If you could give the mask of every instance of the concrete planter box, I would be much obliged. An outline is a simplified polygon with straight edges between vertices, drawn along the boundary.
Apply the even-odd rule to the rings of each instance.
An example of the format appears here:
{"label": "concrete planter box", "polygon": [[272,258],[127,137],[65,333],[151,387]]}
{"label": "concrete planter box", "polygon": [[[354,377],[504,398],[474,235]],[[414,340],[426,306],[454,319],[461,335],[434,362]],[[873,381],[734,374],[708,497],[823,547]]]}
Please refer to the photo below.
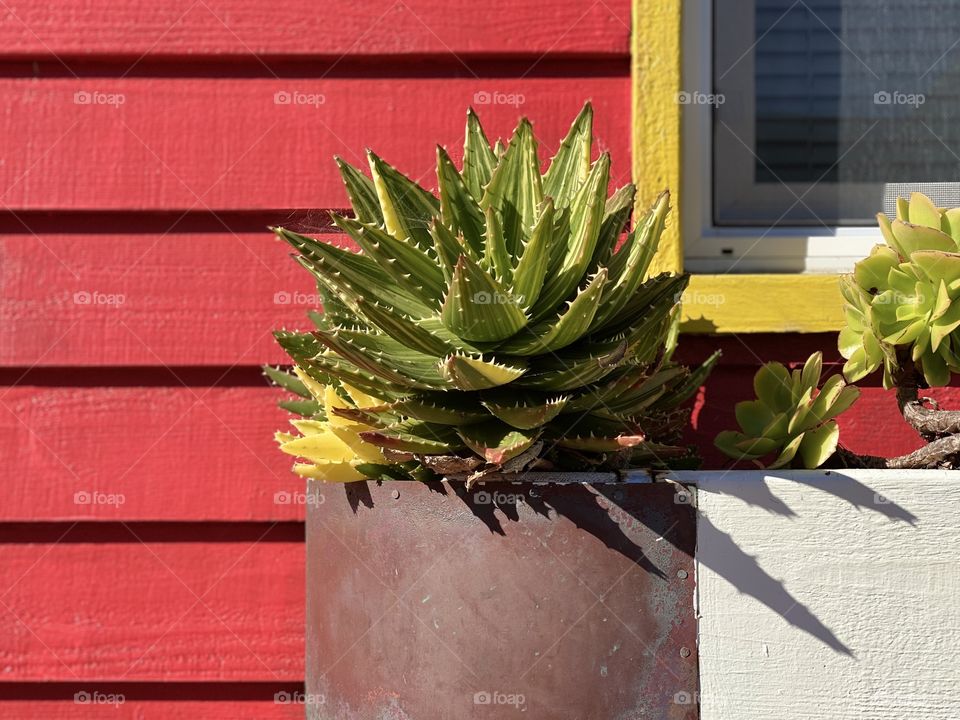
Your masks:
{"label": "concrete planter box", "polygon": [[[960,506],[960,473],[925,471],[813,471],[809,472],[695,472],[650,479],[645,473],[630,474],[630,482],[581,484],[485,484],[467,493],[460,484],[368,483],[344,487],[312,484],[308,517],[307,718],[346,720],[498,718],[727,720],[857,718],[881,720],[960,718],[960,677],[954,657],[960,631],[957,510]],[[696,510],[682,488],[695,486]]]}

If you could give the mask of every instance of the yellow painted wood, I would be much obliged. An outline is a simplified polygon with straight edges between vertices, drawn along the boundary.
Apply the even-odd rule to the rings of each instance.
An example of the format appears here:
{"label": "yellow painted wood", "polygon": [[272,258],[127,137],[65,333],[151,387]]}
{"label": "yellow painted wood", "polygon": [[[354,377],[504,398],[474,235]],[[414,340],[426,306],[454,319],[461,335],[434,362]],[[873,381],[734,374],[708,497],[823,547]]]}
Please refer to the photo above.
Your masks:
{"label": "yellow painted wood", "polygon": [[787,274],[749,275],[693,275],[688,289],[683,297],[681,329],[685,332],[702,333],[800,332],[836,332],[843,324],[842,300],[836,275],[791,275]]}
{"label": "yellow painted wood", "polygon": [[683,258],[678,214],[676,210],[676,194],[680,186],[680,106],[677,100],[681,87],[681,0],[635,0],[633,11],[632,59],[633,150],[634,180],[638,188],[637,210],[644,213],[663,189],[671,189],[674,209],[670,216],[652,267],[653,272],[681,271]]}
{"label": "yellow painted wood", "polygon": [[[659,192],[668,187],[673,192],[673,208],[651,271],[683,271],[682,232],[677,194],[681,186],[681,106],[677,100],[682,88],[682,0],[634,0],[632,41],[633,177],[638,189],[638,212],[644,212]],[[842,325],[842,303],[836,275],[694,275],[683,303],[684,332],[708,333],[793,332],[829,332],[839,330]]]}

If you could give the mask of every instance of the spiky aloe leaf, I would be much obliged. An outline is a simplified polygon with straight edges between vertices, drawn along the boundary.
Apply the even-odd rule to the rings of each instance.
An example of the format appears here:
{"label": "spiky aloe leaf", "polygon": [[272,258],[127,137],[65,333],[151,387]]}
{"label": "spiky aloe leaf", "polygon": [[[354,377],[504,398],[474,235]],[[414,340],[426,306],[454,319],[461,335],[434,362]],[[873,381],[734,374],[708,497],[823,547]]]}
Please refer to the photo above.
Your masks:
{"label": "spiky aloe leaf", "polygon": [[522,118],[503,156],[494,169],[480,204],[484,211],[492,207],[497,210],[502,222],[502,229],[508,253],[515,256],[523,240],[528,237],[534,225],[537,210],[544,198],[542,183],[537,156],[537,145],[530,122]]}
{"label": "spiky aloe leaf", "polygon": [[601,269],[580,292],[558,319],[528,328],[526,332],[519,334],[500,347],[500,351],[521,356],[528,356],[553,352],[572,344],[588,333],[591,326],[607,281],[607,269]]}
{"label": "spiky aloe leaf", "polygon": [[512,272],[512,262],[511,255],[508,250],[502,224],[496,209],[492,207],[487,207],[484,214],[486,226],[483,240],[485,247],[485,254],[483,260],[484,267],[488,271],[492,271],[497,280],[507,286],[511,280]]}
{"label": "spiky aloe leaf", "polygon": [[553,158],[543,180],[543,195],[553,198],[558,206],[566,205],[589,175],[592,149],[592,130],[593,114],[592,107],[588,102],[576,118]]}
{"label": "spiky aloe leaf", "polygon": [[366,442],[379,447],[396,451],[424,455],[440,455],[450,453],[459,444],[457,436],[448,426],[419,422],[404,422],[383,430],[373,430],[360,433],[360,437]]}
{"label": "spiky aloe leaf", "polygon": [[494,342],[508,338],[527,325],[528,319],[518,302],[508,290],[467,256],[463,255],[458,259],[450,286],[441,311],[441,317],[445,326],[453,333],[469,341]]}
{"label": "spiky aloe leaf", "polygon": [[477,201],[483,197],[484,189],[489,182],[494,168],[497,163],[497,159],[474,111],[471,107],[467,113],[462,176],[466,186]]}
{"label": "spiky aloe leaf", "polygon": [[667,393],[656,402],[657,407],[666,409],[678,407],[689,400],[704,384],[721,356],[721,350],[714,353],[700,366],[696,370],[689,372]]}
{"label": "spiky aloe leaf", "polygon": [[503,361],[487,360],[477,357],[454,354],[449,356],[442,361],[439,366],[441,374],[457,389],[465,391],[483,390],[500,386],[518,380],[526,371],[526,365],[520,360]]}
{"label": "spiky aloe leaf", "polygon": [[424,422],[445,425],[461,425],[475,423],[490,417],[474,396],[467,393],[459,394],[451,392],[425,392],[416,394],[387,405],[369,408],[369,412],[376,414],[386,411]]}
{"label": "spiky aloe leaf", "polygon": [[532,307],[541,293],[549,265],[551,247],[553,239],[555,214],[553,200],[547,197],[539,211],[539,216],[528,241],[524,244],[512,278],[514,293],[525,309]]}
{"label": "spiky aloe leaf", "polygon": [[569,297],[576,289],[592,259],[599,235],[605,205],[610,159],[605,152],[594,164],[590,174],[576,195],[570,207],[570,239],[568,248],[558,268],[548,276],[545,286],[532,311],[535,322],[552,313],[558,304]]}
{"label": "spiky aloe leaf", "polygon": [[441,337],[429,330],[427,324],[423,321],[414,321],[399,313],[374,301],[358,298],[356,304],[358,311],[374,326],[380,329],[390,337],[414,350],[427,354],[437,356],[443,356],[457,349]]}
{"label": "spiky aloe leaf", "polygon": [[277,405],[282,409],[305,418],[311,418],[316,416],[322,412],[322,407],[317,401],[313,400],[300,399],[298,400],[281,400]]}
{"label": "spiky aloe leaf", "polygon": [[351,205],[358,220],[363,223],[373,223],[379,225],[383,224],[383,216],[373,182],[361,172],[338,156],[334,156],[344,184],[351,202]]}
{"label": "spiky aloe leaf", "polygon": [[386,272],[372,259],[298,234],[283,228],[273,228],[274,232],[302,253],[298,260],[320,280],[337,293],[344,302],[349,302],[348,298],[368,296],[411,317],[423,317],[432,313],[430,307],[403,287],[398,286]]}
{"label": "spiky aloe leaf", "polygon": [[430,223],[440,213],[440,204],[437,198],[380,158],[374,153],[368,150],[368,159],[375,189],[383,215],[385,231],[401,240],[409,239],[421,249],[429,254],[432,247],[428,230]]}
{"label": "spiky aloe leaf", "polygon": [[650,263],[656,251],[660,234],[663,229],[669,208],[669,193],[662,193],[653,207],[640,224],[629,236],[625,243],[610,261],[609,268],[610,283],[602,307],[597,316],[597,326],[602,327],[613,322],[635,297],[643,282]]}
{"label": "spiky aloe leaf", "polygon": [[416,390],[438,389],[444,386],[445,382],[438,369],[434,357],[411,349],[387,336],[343,330],[331,332],[315,331],[314,335],[323,345],[361,369],[396,386]]}
{"label": "spiky aloe leaf", "polygon": [[263,366],[262,369],[263,374],[276,385],[286,390],[303,398],[312,398],[311,394],[301,379],[296,376],[292,371],[284,370],[280,368],[274,368],[270,366]]}
{"label": "spiky aloe leaf", "polygon": [[557,416],[563,409],[569,397],[563,395],[549,396],[527,394],[519,394],[513,391],[507,390],[500,393],[487,394],[482,402],[483,407],[500,420],[512,427],[525,430],[541,427]]}
{"label": "spiky aloe leaf", "polygon": [[445,283],[442,271],[435,258],[429,255],[407,241],[399,240],[375,225],[363,225],[357,221],[334,214],[333,219],[336,225],[346,232],[361,248],[366,256],[372,258],[383,270],[394,278],[394,283],[404,287],[414,288],[417,295],[425,304],[438,307],[445,287]]}
{"label": "spiky aloe leaf", "polygon": [[478,257],[484,253],[484,214],[474,196],[469,189],[444,148],[437,146],[437,174],[440,196],[441,217],[443,221],[443,226],[456,235],[462,235],[466,243]]}
{"label": "spiky aloe leaf", "polygon": [[591,267],[592,272],[601,267],[608,267],[615,254],[616,245],[629,220],[635,200],[636,188],[633,184],[622,187],[616,191],[606,202],[603,219]]}
{"label": "spiky aloe leaf", "polygon": [[465,444],[488,462],[494,464],[502,464],[519,455],[531,447],[536,441],[539,436],[539,431],[532,432],[518,429],[496,420],[491,420],[483,423],[461,427],[456,431]]}
{"label": "spiky aloe leaf", "polygon": [[333,355],[318,355],[312,358],[298,360],[298,365],[312,377],[319,382],[326,384],[334,384],[338,381],[349,384],[388,402],[405,395],[407,391],[400,391],[398,386],[393,385],[374,375],[359,369],[347,360]]}
{"label": "spiky aloe leaf", "polygon": [[301,333],[289,331],[274,331],[274,337],[280,345],[298,364],[300,360],[310,359],[322,351],[323,347],[311,333]]}

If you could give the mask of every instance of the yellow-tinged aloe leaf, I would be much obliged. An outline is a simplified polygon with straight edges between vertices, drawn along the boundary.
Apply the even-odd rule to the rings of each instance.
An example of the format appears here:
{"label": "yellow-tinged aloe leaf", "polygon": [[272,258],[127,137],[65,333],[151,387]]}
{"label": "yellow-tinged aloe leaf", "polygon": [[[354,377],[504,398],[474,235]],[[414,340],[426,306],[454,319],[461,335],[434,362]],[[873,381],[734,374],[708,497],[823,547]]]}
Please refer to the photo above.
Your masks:
{"label": "yellow-tinged aloe leaf", "polygon": [[458,389],[467,391],[480,390],[497,387],[511,382],[522,376],[526,370],[526,366],[520,361],[501,362],[474,357],[459,355],[451,355],[442,361],[440,365],[440,373]]}
{"label": "yellow-tinged aloe leaf", "polygon": [[399,240],[410,240],[425,252],[430,253],[432,245],[428,229],[431,221],[440,213],[440,203],[434,196],[384,161],[372,152],[368,150],[368,158],[374,185],[382,211],[386,232]]}
{"label": "yellow-tinged aloe leaf", "polygon": [[331,462],[348,461],[354,458],[355,454],[352,448],[341,440],[333,431],[316,433],[295,438],[282,444],[279,448],[285,453],[314,462]]}
{"label": "yellow-tinged aloe leaf", "polygon": [[355,466],[353,462],[323,462],[314,464],[297,464],[293,465],[293,471],[301,477],[335,483],[345,483],[361,481],[368,479]]}

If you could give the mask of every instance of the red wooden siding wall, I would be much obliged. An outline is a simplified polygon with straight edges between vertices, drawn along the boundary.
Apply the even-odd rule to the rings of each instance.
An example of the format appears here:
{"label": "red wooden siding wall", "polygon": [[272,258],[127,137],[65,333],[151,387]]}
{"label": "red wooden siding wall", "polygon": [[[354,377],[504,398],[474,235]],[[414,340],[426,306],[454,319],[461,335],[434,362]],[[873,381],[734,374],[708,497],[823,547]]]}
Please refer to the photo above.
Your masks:
{"label": "red wooden siding wall", "polygon": [[594,100],[600,141],[615,156],[614,175],[623,184],[630,176],[629,2],[621,0],[582,3],[575,0],[377,0],[274,3],[250,0],[53,0],[43,3],[8,0],[0,13],[0,404],[0,555],[0,717],[145,717],[302,718],[303,705],[275,703],[275,693],[300,691],[303,677],[303,490],[270,438],[286,422],[257,365],[284,359],[268,335],[273,327],[302,325],[314,299],[310,281],[264,227],[302,217],[301,210],[345,205],[332,155],[361,164],[368,145],[413,176],[430,179],[436,141],[458,156],[466,107],[474,104],[492,135],[507,135],[522,112],[532,118],[545,153],[551,153],[586,98]]}

